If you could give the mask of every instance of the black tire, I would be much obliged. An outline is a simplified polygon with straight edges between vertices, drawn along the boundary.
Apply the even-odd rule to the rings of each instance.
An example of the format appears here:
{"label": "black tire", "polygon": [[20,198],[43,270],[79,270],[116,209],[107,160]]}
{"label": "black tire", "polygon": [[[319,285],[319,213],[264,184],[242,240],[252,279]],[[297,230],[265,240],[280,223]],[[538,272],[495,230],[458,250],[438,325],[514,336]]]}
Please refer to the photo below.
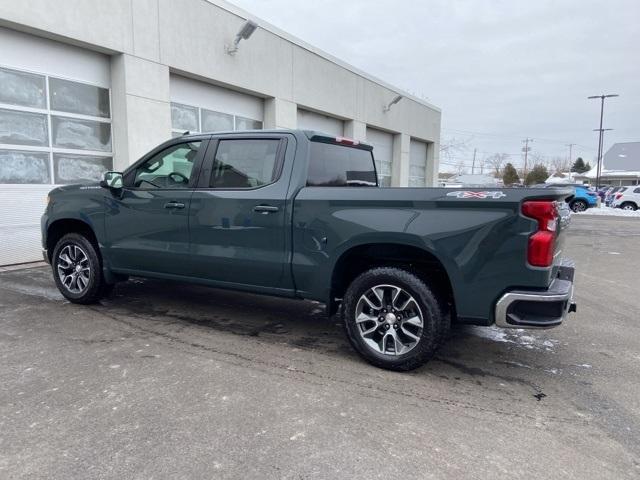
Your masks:
{"label": "black tire", "polygon": [[[70,233],[63,236],[55,246],[51,260],[51,264],[56,285],[64,297],[73,303],[82,304],[90,304],[95,303],[113,290],[114,285],[106,283],[102,271],[102,264],[100,255],[96,247],[83,235],[76,233]],[[83,272],[86,283],[78,279],[74,283],[73,279],[69,281],[70,285],[64,284],[61,275],[69,273],[65,278],[72,276],[76,268],[83,269],[88,266],[88,271]],[[61,254],[72,260],[86,258],[86,260],[71,263],[75,266],[68,269],[66,261],[61,258]],[[71,258],[69,252],[75,252],[76,256]]]}
{"label": "black tire", "polygon": [[625,202],[620,205],[620,207],[621,209],[626,210],[630,210],[634,211],[637,210],[637,206],[632,202]]}
{"label": "black tire", "polygon": [[[432,291],[421,279],[409,272],[398,268],[382,267],[369,270],[357,277],[349,286],[343,298],[342,312],[343,322],[347,336],[351,344],[358,353],[371,364],[381,368],[397,371],[408,371],[419,367],[432,358],[437,348],[447,335],[450,317],[442,314],[441,304]],[[422,330],[415,338],[419,338],[415,346],[405,353],[397,354],[390,354],[377,351],[365,341],[361,332],[361,327],[356,321],[358,303],[363,295],[371,289],[380,285],[389,285],[401,288],[412,297],[419,308],[422,318]],[[384,333],[382,329],[384,322],[380,324],[380,332]],[[381,344],[386,352],[384,339]],[[394,350],[396,350],[396,343],[394,339]]]}
{"label": "black tire", "polygon": [[572,202],[571,201],[570,207],[573,212],[581,212],[586,211],[588,207],[587,203],[582,200],[576,200]]}

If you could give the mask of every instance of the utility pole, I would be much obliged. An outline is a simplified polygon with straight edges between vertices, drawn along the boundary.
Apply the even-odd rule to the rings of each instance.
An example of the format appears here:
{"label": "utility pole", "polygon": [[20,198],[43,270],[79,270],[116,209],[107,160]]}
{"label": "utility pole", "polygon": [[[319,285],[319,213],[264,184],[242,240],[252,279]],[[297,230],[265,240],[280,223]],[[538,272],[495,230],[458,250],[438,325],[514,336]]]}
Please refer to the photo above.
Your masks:
{"label": "utility pole", "polygon": [[474,148],[473,160],[472,165],[472,174],[474,174],[475,167],[476,155],[477,150],[478,149]]}
{"label": "utility pole", "polygon": [[565,145],[569,147],[569,156],[568,161],[569,159],[569,165],[571,169],[572,163],[572,147],[577,144],[570,143],[570,144]]}
{"label": "utility pole", "polygon": [[602,158],[603,140],[603,118],[604,102],[605,98],[616,97],[620,96],[617,94],[601,94],[603,95],[589,96],[588,99],[601,99],[600,124],[599,129],[594,129],[594,131],[599,131],[598,152],[597,162],[596,185],[596,189],[600,189],[601,163]]}
{"label": "utility pole", "polygon": [[526,177],[527,173],[527,169],[528,153],[530,151],[530,147],[528,146],[530,142],[533,142],[533,139],[527,138],[521,142],[525,144],[525,146],[521,149],[524,153],[524,176]]}

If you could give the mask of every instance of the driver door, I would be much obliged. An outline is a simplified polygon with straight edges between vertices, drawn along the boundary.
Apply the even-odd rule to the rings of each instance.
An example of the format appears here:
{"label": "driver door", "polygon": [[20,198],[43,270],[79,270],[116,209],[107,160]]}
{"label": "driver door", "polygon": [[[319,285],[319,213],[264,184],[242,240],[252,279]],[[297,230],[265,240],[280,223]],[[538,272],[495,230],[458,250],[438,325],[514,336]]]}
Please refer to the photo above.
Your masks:
{"label": "driver door", "polygon": [[111,268],[117,271],[134,274],[138,272],[175,275],[188,275],[189,244],[188,217],[191,199],[199,170],[208,142],[208,137],[194,137],[187,140],[177,139],[158,151],[153,152],[125,173],[123,187],[120,193],[107,198],[105,224]]}

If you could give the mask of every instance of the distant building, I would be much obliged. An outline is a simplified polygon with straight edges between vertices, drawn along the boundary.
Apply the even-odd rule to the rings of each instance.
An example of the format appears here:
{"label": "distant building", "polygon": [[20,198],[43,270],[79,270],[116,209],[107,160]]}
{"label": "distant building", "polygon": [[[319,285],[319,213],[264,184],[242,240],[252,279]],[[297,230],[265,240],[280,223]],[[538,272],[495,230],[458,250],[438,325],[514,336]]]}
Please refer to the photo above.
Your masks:
{"label": "distant building", "polygon": [[[629,142],[625,143],[616,143],[604,154],[602,162],[601,178],[600,185],[606,185],[618,186],[625,185],[636,185],[640,184],[640,142]],[[597,173],[595,165],[591,170],[581,175],[577,175],[576,179],[589,181],[591,183],[595,183]]]}

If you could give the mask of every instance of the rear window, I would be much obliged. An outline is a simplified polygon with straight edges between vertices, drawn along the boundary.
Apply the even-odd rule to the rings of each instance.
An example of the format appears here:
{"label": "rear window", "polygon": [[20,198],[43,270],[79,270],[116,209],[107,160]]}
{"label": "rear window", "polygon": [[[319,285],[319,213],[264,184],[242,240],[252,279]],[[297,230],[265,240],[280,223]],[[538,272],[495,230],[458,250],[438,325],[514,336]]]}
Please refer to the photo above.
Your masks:
{"label": "rear window", "polygon": [[312,141],[311,148],[307,184],[309,186],[377,186],[377,180],[374,161],[371,151],[362,149]]}

